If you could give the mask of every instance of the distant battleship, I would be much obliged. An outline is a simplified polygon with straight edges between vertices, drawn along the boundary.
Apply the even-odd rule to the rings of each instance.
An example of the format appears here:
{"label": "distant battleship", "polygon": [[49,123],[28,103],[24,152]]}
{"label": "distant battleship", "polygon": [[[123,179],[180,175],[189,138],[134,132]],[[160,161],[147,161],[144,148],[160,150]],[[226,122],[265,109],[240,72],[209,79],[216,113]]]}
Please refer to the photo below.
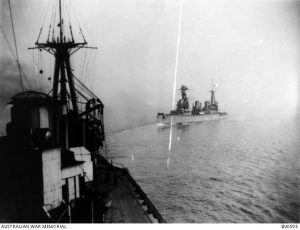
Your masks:
{"label": "distant battleship", "polygon": [[215,84],[212,83],[212,88],[210,92],[211,94],[211,101],[205,101],[203,109],[201,103],[197,100],[193,105],[191,112],[189,106],[189,100],[185,91],[190,90],[186,86],[182,85],[180,89],[181,93],[181,99],[177,103],[176,110],[171,110],[169,114],[159,113],[157,115],[157,122],[158,126],[163,126],[171,124],[182,124],[196,122],[212,121],[217,120],[223,119],[227,117],[227,112],[218,112],[218,103],[215,99]]}

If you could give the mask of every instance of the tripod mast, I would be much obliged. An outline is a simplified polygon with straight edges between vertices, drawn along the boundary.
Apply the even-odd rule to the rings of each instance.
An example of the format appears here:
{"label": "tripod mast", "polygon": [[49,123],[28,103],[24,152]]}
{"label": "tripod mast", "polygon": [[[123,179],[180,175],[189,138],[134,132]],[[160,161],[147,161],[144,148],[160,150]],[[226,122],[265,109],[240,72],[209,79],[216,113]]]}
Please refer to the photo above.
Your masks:
{"label": "tripod mast", "polygon": [[37,41],[35,44],[35,47],[28,49],[36,49],[43,50],[53,55],[55,59],[54,75],[53,80],[52,96],[55,101],[59,100],[62,106],[62,114],[66,119],[64,130],[66,131],[61,135],[65,137],[64,138],[64,143],[65,148],[68,148],[67,117],[68,102],[70,98],[72,106],[73,112],[75,115],[79,115],[76,90],[74,82],[74,77],[71,68],[70,56],[82,48],[88,48],[97,49],[97,47],[87,47],[87,42],[82,34],[84,42],[75,42],[73,36],[71,24],[70,27],[71,39],[67,39],[64,33],[63,24],[64,26],[64,21],[62,13],[62,0],[58,0],[59,2],[59,20],[57,25],[59,28],[59,35],[56,40],[54,35],[51,40],[49,39],[50,35],[50,28],[48,38],[46,42],[38,42],[42,31],[42,27]]}

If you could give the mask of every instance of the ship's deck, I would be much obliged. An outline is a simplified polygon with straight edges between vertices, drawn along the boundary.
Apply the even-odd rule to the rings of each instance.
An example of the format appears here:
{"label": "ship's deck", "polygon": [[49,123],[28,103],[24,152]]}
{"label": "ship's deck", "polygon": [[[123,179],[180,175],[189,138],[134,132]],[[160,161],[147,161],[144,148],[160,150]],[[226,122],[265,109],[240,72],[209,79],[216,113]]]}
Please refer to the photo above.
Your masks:
{"label": "ship's deck", "polygon": [[110,166],[105,167],[101,166],[96,169],[96,178],[98,178],[96,182],[97,186],[97,193],[102,195],[106,203],[111,203],[110,207],[107,208],[103,215],[103,221],[106,223],[156,223],[159,221],[154,218],[152,214],[148,213],[149,209],[141,197],[136,188],[124,171],[124,169]]}

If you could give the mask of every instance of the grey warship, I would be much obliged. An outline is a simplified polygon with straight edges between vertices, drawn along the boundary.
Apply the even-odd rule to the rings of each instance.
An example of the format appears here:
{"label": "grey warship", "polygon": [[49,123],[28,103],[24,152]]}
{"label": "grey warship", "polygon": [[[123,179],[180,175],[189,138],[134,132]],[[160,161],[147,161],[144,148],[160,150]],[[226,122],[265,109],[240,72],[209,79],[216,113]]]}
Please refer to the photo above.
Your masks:
{"label": "grey warship", "polygon": [[215,98],[215,85],[212,81],[212,88],[209,92],[211,93],[210,101],[205,101],[203,108],[201,102],[197,101],[193,102],[192,110],[190,110],[189,99],[187,95],[186,91],[189,90],[187,86],[182,85],[180,89],[181,95],[181,99],[178,100],[177,105],[175,110],[171,110],[169,114],[161,113],[157,113],[157,126],[163,126],[173,124],[183,124],[197,122],[202,122],[219,120],[223,119],[227,117],[227,112],[220,112],[219,109],[218,103]]}

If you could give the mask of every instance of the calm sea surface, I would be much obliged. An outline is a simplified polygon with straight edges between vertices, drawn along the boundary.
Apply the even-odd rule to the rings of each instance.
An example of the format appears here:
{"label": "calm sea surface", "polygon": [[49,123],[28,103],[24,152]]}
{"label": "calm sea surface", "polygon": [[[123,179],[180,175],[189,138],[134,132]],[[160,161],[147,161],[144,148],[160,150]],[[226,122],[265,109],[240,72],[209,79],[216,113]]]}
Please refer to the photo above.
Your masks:
{"label": "calm sea surface", "polygon": [[230,117],[226,120],[208,123],[200,123],[181,126],[173,126],[171,151],[168,150],[169,144],[170,127],[159,128],[154,124],[128,130],[109,136],[108,141],[109,156],[115,161],[128,167],[131,173],[167,221],[179,223],[185,222],[210,223],[238,222],[247,223],[254,222],[259,223],[300,222],[300,121],[299,117],[248,118],[244,117]]}

